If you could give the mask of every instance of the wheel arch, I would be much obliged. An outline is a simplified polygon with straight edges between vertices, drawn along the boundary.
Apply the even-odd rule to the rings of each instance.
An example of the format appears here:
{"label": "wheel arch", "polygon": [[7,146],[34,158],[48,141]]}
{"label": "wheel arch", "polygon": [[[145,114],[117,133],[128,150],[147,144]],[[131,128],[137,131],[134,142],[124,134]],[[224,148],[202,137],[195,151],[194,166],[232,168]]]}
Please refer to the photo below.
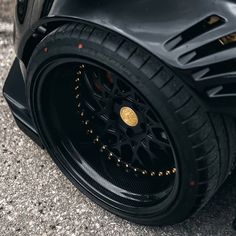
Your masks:
{"label": "wheel arch", "polygon": [[[236,84],[232,82],[232,76],[224,77],[224,78],[215,76],[217,78],[196,81],[193,76],[197,73],[197,69],[193,71],[191,70],[185,70],[179,69],[170,64],[164,59],[160,58],[155,52],[151,52],[154,56],[159,58],[173,70],[175,71],[188,87],[190,87],[199,97],[205,105],[206,109],[212,112],[227,114],[231,116],[236,117],[236,110],[234,106],[235,102]],[[41,40],[47,36],[51,32],[57,28],[64,24],[71,23],[83,23],[92,25],[96,25],[97,27],[102,28],[121,35],[129,40],[133,41],[146,50],[151,51],[146,48],[144,43],[142,44],[136,39],[121,34],[121,32],[115,32],[111,29],[103,26],[103,25],[94,24],[94,22],[85,21],[78,18],[68,17],[52,17],[43,19],[36,24],[25,36],[19,48],[17,53],[19,58],[22,60],[26,67],[35,48]],[[233,90],[233,92],[235,88],[235,93],[218,95],[217,93],[223,91],[224,93],[224,86],[226,86],[226,90],[230,85]],[[200,72],[205,69],[199,68]],[[219,87],[219,91],[217,90]]]}
{"label": "wheel arch", "polygon": [[[17,55],[21,59],[27,64],[34,49],[41,40],[50,32],[61,25],[70,22],[74,22],[91,24],[118,34],[132,41],[157,57],[173,70],[184,82],[188,86],[198,94],[200,99],[204,101],[209,111],[228,114],[236,117],[236,110],[234,105],[236,101],[236,82],[231,78],[236,78],[235,62],[236,42],[228,46],[217,46],[216,50],[211,50],[212,46],[216,41],[218,44],[223,37],[235,32],[235,14],[229,9],[236,6],[227,0],[218,1],[208,0],[201,0],[197,2],[193,0],[185,1],[186,0],[174,1],[168,0],[164,2],[150,0],[145,2],[132,0],[128,2],[123,0],[112,4],[108,1],[99,1],[67,0],[66,2],[62,0],[54,0],[51,8],[47,15],[36,22],[23,36],[19,45]],[[206,31],[201,29],[195,35],[196,25],[203,24],[207,21],[211,22]],[[217,22],[214,27],[211,26],[212,22]],[[181,41],[181,38],[186,36],[187,33],[188,37]]]}

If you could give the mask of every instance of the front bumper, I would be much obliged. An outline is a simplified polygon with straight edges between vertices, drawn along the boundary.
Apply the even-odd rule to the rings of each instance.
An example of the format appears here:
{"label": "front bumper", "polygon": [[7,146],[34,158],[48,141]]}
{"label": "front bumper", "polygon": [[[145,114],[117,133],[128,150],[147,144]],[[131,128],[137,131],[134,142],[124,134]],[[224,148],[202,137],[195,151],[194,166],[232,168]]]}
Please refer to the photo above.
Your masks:
{"label": "front bumper", "polygon": [[22,131],[27,135],[43,149],[43,145],[41,140],[35,127],[28,107],[27,100],[25,92],[25,84],[20,66],[19,60],[16,58],[12,66],[5,83],[4,86],[3,90],[3,94],[9,106],[17,124]]}

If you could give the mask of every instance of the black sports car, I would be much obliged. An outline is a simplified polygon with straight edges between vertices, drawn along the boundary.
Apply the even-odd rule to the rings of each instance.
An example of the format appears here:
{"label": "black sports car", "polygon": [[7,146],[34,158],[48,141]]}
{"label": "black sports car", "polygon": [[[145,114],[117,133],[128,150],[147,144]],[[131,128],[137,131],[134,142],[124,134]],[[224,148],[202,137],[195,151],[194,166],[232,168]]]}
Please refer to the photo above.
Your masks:
{"label": "black sports car", "polygon": [[41,147],[46,148],[58,166],[73,183],[77,187],[99,205],[119,216],[137,223],[151,225],[161,225],[172,224],[182,221],[204,206],[225,180],[235,165],[236,69],[236,2],[232,0],[133,0],[127,1],[95,0],[17,0],[15,16],[14,41],[17,56],[4,86],[4,93],[18,126]]}

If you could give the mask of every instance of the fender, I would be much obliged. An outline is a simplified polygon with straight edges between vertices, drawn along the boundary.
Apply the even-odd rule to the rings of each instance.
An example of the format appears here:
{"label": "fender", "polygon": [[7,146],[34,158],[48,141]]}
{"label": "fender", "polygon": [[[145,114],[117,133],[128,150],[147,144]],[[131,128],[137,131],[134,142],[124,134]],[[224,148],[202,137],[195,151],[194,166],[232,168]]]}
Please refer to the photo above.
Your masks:
{"label": "fender", "polygon": [[[183,0],[174,1],[170,0],[163,1],[159,0],[144,0],[116,1],[100,0],[96,1],[90,0],[54,0],[49,11],[42,16],[38,14],[40,8],[43,9],[44,1],[29,1],[29,4],[32,8],[32,13],[28,16],[33,16],[28,27],[28,32],[22,34],[18,23],[16,27],[16,46],[18,58],[22,58],[24,52],[30,51],[26,46],[29,39],[41,25],[45,25],[49,22],[54,23],[70,21],[75,22],[85,22],[95,24],[100,27],[104,27],[125,37],[135,42],[156,56],[174,69],[185,82],[189,86],[202,98],[207,105],[210,111],[222,112],[230,114],[236,115],[235,107],[236,87],[234,78],[236,78],[235,61],[236,49],[236,2],[232,0],[201,0],[197,1],[191,0],[187,1]],[[233,35],[234,41],[227,42],[227,38]],[[29,44],[35,46],[31,41]]]}
{"label": "fender", "polygon": [[[81,20],[93,23],[112,30],[134,41],[148,50],[169,64],[177,68],[186,69],[206,65],[210,63],[214,57],[214,62],[235,58],[236,48],[228,52],[210,56],[187,64],[181,63],[178,59],[183,55],[212,41],[235,31],[236,17],[236,5],[235,1],[229,0],[202,0],[196,1],[192,0],[186,1],[182,0],[176,1],[168,0],[164,1],[156,0],[150,0],[140,1],[132,0],[127,2],[123,0],[113,2],[106,0],[92,1],[94,0],[55,0],[49,13],[45,18],[50,18],[55,17],[55,21],[58,20],[57,17],[62,17],[75,20]],[[179,35],[198,23],[212,15],[218,15],[225,19],[225,24],[189,40],[176,49],[171,51],[166,49],[165,43]],[[36,15],[31,22],[32,24],[37,22],[37,14],[35,14],[41,6],[35,1],[32,15]]]}
{"label": "fender", "polygon": [[[183,69],[202,66],[210,63],[214,56],[214,61],[226,60],[235,57],[236,53],[236,48],[230,52],[224,53],[217,55],[211,55],[206,58],[185,64],[179,61],[180,56],[185,54],[208,43],[209,42],[235,31],[236,17],[236,2],[227,0],[201,0],[197,1],[191,0],[187,1],[183,0],[174,1],[170,0],[163,1],[159,0],[146,0],[116,1],[102,0],[98,1],[88,0],[69,0],[65,1],[55,0],[51,10],[48,16],[58,16],[71,17],[83,20],[97,24],[112,30],[134,41],[148,50],[172,66]],[[175,50],[167,50],[165,44],[170,40],[210,16],[211,15],[218,15],[225,19],[226,23],[223,27],[218,27],[213,30],[200,35],[183,44]]]}

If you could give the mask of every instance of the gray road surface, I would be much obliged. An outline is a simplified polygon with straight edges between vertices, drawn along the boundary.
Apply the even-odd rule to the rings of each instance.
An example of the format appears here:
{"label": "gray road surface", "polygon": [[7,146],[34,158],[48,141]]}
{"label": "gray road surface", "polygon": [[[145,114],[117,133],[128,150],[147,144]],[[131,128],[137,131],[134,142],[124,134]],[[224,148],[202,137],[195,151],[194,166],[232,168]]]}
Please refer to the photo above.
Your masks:
{"label": "gray road surface", "polygon": [[[234,173],[205,208],[199,213],[191,219],[181,224],[170,227],[158,228],[137,226],[121,219],[105,211],[94,204],[77,190],[61,173],[52,161],[46,152],[41,150],[27,137],[18,129],[13,120],[9,109],[0,92],[0,236],[7,236],[28,235],[26,236],[67,235],[71,236],[78,235],[152,235],[168,236],[173,235],[178,236],[193,235],[219,235],[223,236],[236,234],[231,228],[231,222],[235,213],[236,205],[236,173]],[[12,33],[12,0],[0,0],[0,90],[2,90],[3,84],[12,62],[15,55],[13,49],[11,37]]]}

